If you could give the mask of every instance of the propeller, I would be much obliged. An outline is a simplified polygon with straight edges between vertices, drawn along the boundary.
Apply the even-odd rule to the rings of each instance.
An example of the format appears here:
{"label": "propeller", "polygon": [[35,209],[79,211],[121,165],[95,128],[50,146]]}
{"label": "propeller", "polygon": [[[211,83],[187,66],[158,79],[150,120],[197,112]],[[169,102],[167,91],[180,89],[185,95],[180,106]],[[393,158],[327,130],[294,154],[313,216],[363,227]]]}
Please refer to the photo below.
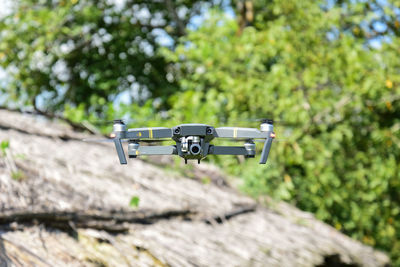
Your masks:
{"label": "propeller", "polygon": [[[89,142],[114,142],[114,139],[112,138],[102,138],[104,139],[98,138],[85,138],[80,141]],[[120,140],[123,142],[125,142],[125,140]]]}
{"label": "propeller", "polygon": [[248,121],[253,122],[258,122],[271,124],[275,125],[288,126],[297,126],[301,124],[297,123],[289,122],[281,120],[277,120],[270,118],[254,118],[256,119],[251,119]]}
{"label": "propeller", "polygon": [[133,124],[139,124],[144,123],[148,120],[151,120],[155,118],[153,117],[141,117],[139,121],[139,119],[131,118],[121,119],[123,118],[118,118],[111,120],[86,120],[86,122],[93,125],[102,126],[112,124],[121,123],[126,125]]}
{"label": "propeller", "polygon": [[114,124],[126,124],[124,120],[120,119],[115,119],[111,122]]}
{"label": "propeller", "polygon": [[100,120],[92,121],[86,120],[85,122],[95,125],[104,125],[120,123],[121,124],[128,124],[136,121],[134,120],[119,119],[116,119],[112,120]]}
{"label": "propeller", "polygon": [[[111,143],[114,142],[115,139],[113,138],[84,138],[86,139],[82,139],[82,141],[87,142],[98,142],[102,143],[103,142],[107,142]],[[138,140],[138,142],[149,143],[154,143],[158,142],[171,141],[171,139],[154,139],[150,140],[140,139],[142,140]],[[134,141],[132,140],[126,139],[122,139],[121,142],[125,142]]]}
{"label": "propeller", "polygon": [[288,122],[283,120],[276,120],[272,118],[249,118],[251,119],[237,120],[232,121],[235,123],[255,123],[253,122],[264,123],[272,124],[275,126],[287,126],[292,127],[301,126],[301,124],[299,123]]}
{"label": "propeller", "polygon": [[[264,143],[265,141],[265,139],[241,139],[239,138],[235,139],[231,138],[233,139],[225,139],[222,141],[237,142],[246,142],[250,141],[258,143]],[[290,140],[287,139],[275,139],[274,137],[273,142],[285,142]]]}
{"label": "propeller", "polygon": [[[288,139],[277,139],[275,138],[271,141],[276,142],[286,142],[290,140]],[[254,140],[254,142],[258,142],[263,143],[265,142],[265,140],[257,139],[258,140]]]}

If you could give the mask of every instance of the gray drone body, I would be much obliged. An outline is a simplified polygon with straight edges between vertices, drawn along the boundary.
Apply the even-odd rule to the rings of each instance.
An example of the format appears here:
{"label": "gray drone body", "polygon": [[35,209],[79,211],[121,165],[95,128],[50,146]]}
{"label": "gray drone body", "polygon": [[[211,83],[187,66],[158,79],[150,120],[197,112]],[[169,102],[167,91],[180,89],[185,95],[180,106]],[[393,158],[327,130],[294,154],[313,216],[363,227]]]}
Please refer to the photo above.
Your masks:
{"label": "gray drone body", "polygon": [[[159,127],[126,129],[126,125],[120,120],[114,121],[112,139],[115,145],[119,159],[121,164],[127,164],[125,153],[121,142],[128,142],[128,154],[129,158],[135,158],[142,155],[178,155],[184,159],[186,164],[188,160],[197,160],[199,164],[202,159],[209,155],[242,155],[248,158],[255,158],[255,147],[254,140],[261,140],[265,143],[261,155],[260,164],[266,164],[272,142],[275,136],[273,129],[273,124],[271,120],[267,120],[263,121],[259,129],[252,128],[224,127],[215,128],[211,126],[203,124],[183,124],[170,128]],[[211,141],[216,138],[226,138],[245,142],[243,146],[220,146],[212,145]],[[163,146],[140,146],[141,142],[161,141],[169,138],[177,143],[175,145]]]}

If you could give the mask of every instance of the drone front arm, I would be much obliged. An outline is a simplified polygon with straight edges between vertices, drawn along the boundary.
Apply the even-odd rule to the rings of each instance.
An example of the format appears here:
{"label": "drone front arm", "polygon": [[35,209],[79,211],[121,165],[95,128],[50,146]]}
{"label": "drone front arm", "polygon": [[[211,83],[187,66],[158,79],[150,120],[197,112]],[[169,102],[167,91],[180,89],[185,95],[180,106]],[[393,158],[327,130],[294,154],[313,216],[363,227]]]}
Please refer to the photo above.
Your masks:
{"label": "drone front arm", "polygon": [[269,134],[269,133],[265,132],[262,132],[257,129],[253,128],[249,128],[229,127],[221,127],[219,128],[215,128],[215,137],[223,138],[244,139],[257,139],[268,138]]}
{"label": "drone front arm", "polygon": [[211,145],[209,149],[209,154],[220,155],[248,155],[248,151],[242,146],[215,146]]}
{"label": "drone front arm", "polygon": [[175,145],[171,145],[169,146],[140,146],[136,153],[137,157],[139,155],[175,155],[177,154],[177,150]]}
{"label": "drone front arm", "polygon": [[144,139],[154,139],[167,138],[171,138],[172,136],[172,130],[171,128],[159,127],[155,127],[153,128],[140,128],[128,129],[125,133],[125,134],[124,138],[129,139],[133,139],[137,140]]}
{"label": "drone front arm", "polygon": [[[241,139],[265,139],[265,140],[259,164],[266,164],[271,147],[273,139],[276,136],[273,132],[272,124],[270,125],[264,124],[271,127],[267,127],[263,132],[257,129],[251,128],[244,128],[226,127],[216,128],[215,131],[216,132],[215,136],[222,138],[231,138],[240,140]],[[229,147],[219,148],[216,147],[213,149],[217,151],[212,154],[228,155],[226,154],[240,155],[247,155],[247,149],[243,148],[244,152],[238,148],[234,148],[230,150]]]}

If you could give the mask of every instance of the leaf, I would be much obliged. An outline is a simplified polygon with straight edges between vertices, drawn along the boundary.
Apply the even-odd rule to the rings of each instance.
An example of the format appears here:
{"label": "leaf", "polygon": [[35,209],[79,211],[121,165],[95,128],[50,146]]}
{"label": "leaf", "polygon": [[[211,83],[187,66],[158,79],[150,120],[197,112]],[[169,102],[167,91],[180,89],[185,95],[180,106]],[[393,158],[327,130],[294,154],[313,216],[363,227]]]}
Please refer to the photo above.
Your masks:
{"label": "leaf", "polygon": [[6,153],[6,151],[9,147],[9,140],[5,140],[1,142],[0,147],[3,154],[4,156]]}
{"label": "leaf", "polygon": [[130,207],[137,208],[139,206],[140,198],[137,196],[133,196],[130,201],[129,204]]}

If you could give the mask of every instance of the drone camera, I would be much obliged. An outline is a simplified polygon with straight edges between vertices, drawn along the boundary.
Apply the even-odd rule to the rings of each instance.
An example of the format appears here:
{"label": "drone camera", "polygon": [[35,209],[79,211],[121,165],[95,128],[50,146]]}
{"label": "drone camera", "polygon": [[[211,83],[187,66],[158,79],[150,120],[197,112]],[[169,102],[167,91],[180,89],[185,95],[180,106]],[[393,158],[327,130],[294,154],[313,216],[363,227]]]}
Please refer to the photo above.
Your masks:
{"label": "drone camera", "polygon": [[200,153],[201,149],[200,145],[196,144],[192,144],[190,148],[190,151],[192,155],[198,155]]}
{"label": "drone camera", "polygon": [[181,143],[181,151],[184,152],[190,152],[190,154],[195,155],[196,155],[200,154],[201,150],[200,141],[200,137],[198,136],[189,136],[187,137],[183,137],[180,139]]}
{"label": "drone camera", "polygon": [[206,133],[208,134],[212,134],[213,133],[213,129],[209,127],[206,129]]}

